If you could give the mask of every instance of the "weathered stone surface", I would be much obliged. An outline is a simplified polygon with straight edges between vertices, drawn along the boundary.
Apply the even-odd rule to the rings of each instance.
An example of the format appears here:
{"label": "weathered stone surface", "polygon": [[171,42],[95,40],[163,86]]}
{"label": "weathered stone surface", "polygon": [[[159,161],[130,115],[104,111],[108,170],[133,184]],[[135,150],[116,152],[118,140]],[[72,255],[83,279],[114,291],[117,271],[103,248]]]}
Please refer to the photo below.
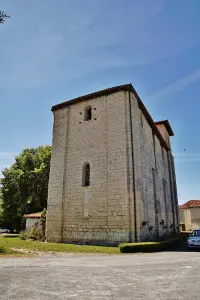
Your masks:
{"label": "weathered stone surface", "polygon": [[[50,241],[112,244],[130,241],[155,239],[171,232],[178,226],[178,221],[175,216],[176,206],[176,198],[171,155],[161,144],[159,138],[153,133],[152,129],[138,105],[138,101],[133,93],[126,91],[119,92],[74,104],[62,109],[55,110],[54,115],[53,145],[49,187],[47,223],[46,237]],[[90,185],[86,187],[82,186],[83,167],[86,162],[90,164]],[[92,119],[84,122],[84,111],[89,105],[92,109]]]}

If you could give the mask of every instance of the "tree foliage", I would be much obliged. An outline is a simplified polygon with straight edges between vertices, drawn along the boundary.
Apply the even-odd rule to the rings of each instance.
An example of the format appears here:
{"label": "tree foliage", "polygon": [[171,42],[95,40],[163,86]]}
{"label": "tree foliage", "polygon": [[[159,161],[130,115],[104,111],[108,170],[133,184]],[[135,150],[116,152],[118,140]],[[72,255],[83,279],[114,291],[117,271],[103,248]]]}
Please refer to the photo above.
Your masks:
{"label": "tree foliage", "polygon": [[0,11],[0,24],[4,24],[6,18],[10,18],[11,17],[7,15],[4,11]]}
{"label": "tree foliage", "polygon": [[2,206],[2,191],[1,182],[1,178],[0,180],[0,226],[4,225],[3,224],[2,211],[3,213]]}
{"label": "tree foliage", "polygon": [[15,158],[15,163],[9,168],[5,168],[2,173],[4,177],[1,180],[2,203],[1,201],[2,217],[4,225],[9,227],[12,230],[20,230],[24,213],[31,213],[41,211],[47,207],[48,185],[50,165],[51,150],[51,146],[41,146],[41,147],[22,150],[24,151]]}

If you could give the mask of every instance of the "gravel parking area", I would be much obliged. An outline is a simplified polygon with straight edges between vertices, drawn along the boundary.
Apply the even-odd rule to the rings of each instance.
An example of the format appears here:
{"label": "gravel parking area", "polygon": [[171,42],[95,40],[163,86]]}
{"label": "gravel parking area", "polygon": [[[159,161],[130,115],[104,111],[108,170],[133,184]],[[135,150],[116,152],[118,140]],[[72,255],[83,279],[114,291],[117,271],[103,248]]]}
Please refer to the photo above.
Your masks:
{"label": "gravel parking area", "polygon": [[150,299],[155,300],[160,299],[164,300],[180,299],[195,300],[200,298],[200,288],[199,284],[200,272],[200,252],[163,252],[161,253],[147,254],[101,255],[75,255],[34,257],[28,258],[0,258],[0,282],[1,300],[8,300],[12,299],[19,300],[38,299],[42,300],[85,299],[96,299],[100,300],[117,299],[134,299],[146,300]]}

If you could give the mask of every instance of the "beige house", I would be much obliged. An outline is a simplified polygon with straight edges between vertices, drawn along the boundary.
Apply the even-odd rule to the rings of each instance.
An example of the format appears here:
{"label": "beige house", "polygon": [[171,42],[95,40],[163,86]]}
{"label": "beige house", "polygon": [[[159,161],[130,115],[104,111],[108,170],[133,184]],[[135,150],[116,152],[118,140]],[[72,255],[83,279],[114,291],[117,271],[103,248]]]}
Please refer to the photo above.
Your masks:
{"label": "beige house", "polygon": [[184,204],[179,206],[180,220],[180,226],[182,231],[192,231],[192,230],[200,228],[200,200],[190,200]]}
{"label": "beige house", "polygon": [[174,135],[168,120],[155,123],[131,84],[127,84],[100,91],[65,102],[52,107],[54,116],[53,141],[48,198],[46,237],[48,241],[96,244],[116,244],[123,242],[155,240],[179,230],[179,220],[175,173],[173,157],[171,153],[170,137]]}
{"label": "beige house", "polygon": [[26,220],[26,224],[25,229],[28,230],[37,223],[39,224],[40,223],[41,213],[42,212],[36,212],[38,213],[26,214],[25,213],[24,217]]}

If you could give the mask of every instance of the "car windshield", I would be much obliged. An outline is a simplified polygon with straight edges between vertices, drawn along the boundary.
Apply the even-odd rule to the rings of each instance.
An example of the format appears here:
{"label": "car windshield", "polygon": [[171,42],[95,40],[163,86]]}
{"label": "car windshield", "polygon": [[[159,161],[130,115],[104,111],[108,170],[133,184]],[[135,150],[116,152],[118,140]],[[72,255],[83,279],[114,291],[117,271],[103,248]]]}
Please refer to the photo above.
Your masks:
{"label": "car windshield", "polygon": [[192,236],[196,236],[200,237],[200,230],[194,230],[192,234]]}

